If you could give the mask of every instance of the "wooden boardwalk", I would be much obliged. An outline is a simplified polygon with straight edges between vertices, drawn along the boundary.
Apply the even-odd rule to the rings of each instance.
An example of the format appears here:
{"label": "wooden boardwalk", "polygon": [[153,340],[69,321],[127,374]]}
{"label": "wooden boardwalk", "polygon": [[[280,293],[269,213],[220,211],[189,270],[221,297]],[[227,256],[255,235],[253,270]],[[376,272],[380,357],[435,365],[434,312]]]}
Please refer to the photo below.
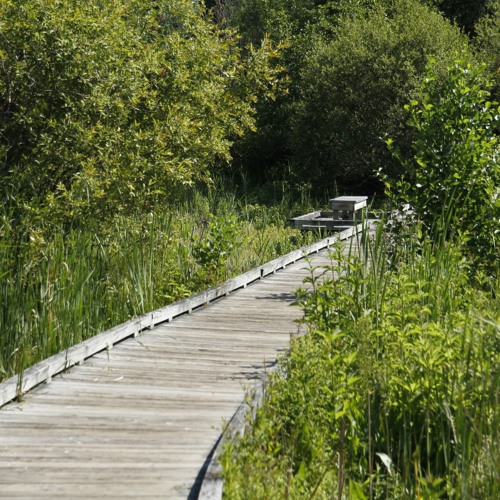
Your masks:
{"label": "wooden boardwalk", "polygon": [[0,409],[0,498],[117,498],[196,498],[205,465],[220,436],[224,421],[228,421],[242,403],[245,395],[289,345],[290,335],[300,333],[300,326],[293,321],[301,315],[301,309],[292,306],[294,290],[303,285],[303,279],[310,274],[309,265],[320,266],[331,263],[326,249],[309,257],[311,264],[303,260],[214,302],[122,342],[108,350],[104,350],[55,377],[50,384],[41,384],[25,395],[23,403],[11,402]]}

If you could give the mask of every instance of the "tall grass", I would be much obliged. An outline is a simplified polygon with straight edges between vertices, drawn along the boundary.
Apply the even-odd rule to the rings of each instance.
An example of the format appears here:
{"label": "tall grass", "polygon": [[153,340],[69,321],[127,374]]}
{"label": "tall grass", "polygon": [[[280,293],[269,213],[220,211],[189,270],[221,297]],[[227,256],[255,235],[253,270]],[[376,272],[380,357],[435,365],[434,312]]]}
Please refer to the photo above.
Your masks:
{"label": "tall grass", "polygon": [[498,437],[500,418],[500,353],[499,280],[493,291],[477,287],[474,272],[464,255],[462,243],[441,233],[435,238],[422,234],[418,224],[397,235],[397,246],[381,224],[375,235],[364,234],[360,239],[359,250],[346,255],[340,248],[333,252],[329,278],[324,283],[314,282],[314,293],[299,292],[309,334],[294,341],[289,355],[283,359],[268,388],[266,402],[248,431],[240,441],[229,443],[223,458],[226,498],[498,498],[500,494],[500,455]]}
{"label": "tall grass", "polygon": [[[294,248],[305,241],[301,235],[287,227],[286,220],[294,210],[306,210],[310,207],[294,208],[290,199],[283,198],[282,203],[270,207],[240,198],[218,187],[207,191],[192,190],[174,205],[159,208],[154,213],[114,218],[97,228],[62,229],[45,224],[30,232],[5,209],[0,216],[0,380],[20,371],[34,363],[130,318],[185,297],[221,280],[238,274]],[[192,250],[207,243],[213,247],[217,238],[216,252],[226,252],[224,261],[215,256],[216,268],[214,273],[207,259]],[[227,231],[233,223],[234,231]]]}
{"label": "tall grass", "polygon": [[52,240],[39,248],[34,248],[30,241],[21,241],[14,235],[8,219],[4,217],[2,221],[0,243],[0,309],[0,376],[7,376],[46,356],[68,347],[98,332],[100,328],[124,316],[124,306],[117,303],[116,308],[110,307],[107,291],[109,284],[109,256],[104,248],[89,234],[74,232],[67,234],[55,234]]}

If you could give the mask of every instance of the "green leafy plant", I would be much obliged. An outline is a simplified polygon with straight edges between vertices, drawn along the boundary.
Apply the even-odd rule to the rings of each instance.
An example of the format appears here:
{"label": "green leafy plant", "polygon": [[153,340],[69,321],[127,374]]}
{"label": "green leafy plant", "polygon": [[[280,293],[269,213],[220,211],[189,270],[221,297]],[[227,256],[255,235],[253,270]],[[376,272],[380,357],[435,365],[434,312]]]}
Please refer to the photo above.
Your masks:
{"label": "green leafy plant", "polygon": [[53,222],[84,225],[122,213],[128,214],[151,210],[154,205],[172,199],[187,185],[209,181],[215,166],[229,162],[231,145],[235,138],[254,128],[255,103],[259,96],[272,94],[276,72],[268,63],[275,56],[272,47],[265,41],[257,47],[241,47],[236,33],[216,26],[206,14],[203,4],[189,0],[133,1],[96,0],[66,2],[59,0],[8,0],[0,4],[0,193],[18,207],[29,207],[34,213],[33,218],[49,216]]}
{"label": "green leafy plant", "polygon": [[361,238],[357,250],[334,250],[328,273],[318,280],[319,270],[312,270],[312,293],[299,292],[309,334],[293,340],[289,355],[285,356],[268,386],[264,405],[241,438],[229,443],[223,460],[226,498],[435,498],[452,497],[493,499],[499,495],[498,468],[500,457],[495,441],[498,437],[500,380],[497,364],[500,360],[498,301],[495,296],[475,288],[469,277],[469,265],[462,253],[463,246],[444,237],[438,243],[417,229],[406,232],[397,251],[387,242],[381,225],[377,234]]}
{"label": "green leafy plant", "polygon": [[229,0],[226,4],[232,5],[229,17],[245,39],[257,43],[267,32],[276,45],[281,43],[281,63],[286,69],[285,93],[279,94],[275,100],[261,100],[257,106],[257,132],[246,136],[236,143],[235,156],[250,177],[258,182],[289,176],[294,183],[309,182],[315,193],[334,193],[338,185],[346,191],[361,188],[372,190],[380,187],[373,173],[377,165],[382,165],[393,173],[401,173],[401,167],[388,151],[380,137],[387,132],[409,149],[411,130],[405,125],[409,115],[403,106],[413,97],[419,85],[429,55],[435,57],[443,71],[457,52],[464,51],[470,59],[474,58],[466,36],[437,10],[421,0],[362,0],[350,1],[284,0],[275,3],[268,0]]}
{"label": "green leafy plant", "polygon": [[[388,191],[413,206],[429,231],[434,224],[436,236],[443,230],[443,225],[451,225],[456,232],[463,234],[468,238],[471,255],[490,266],[495,266],[498,255],[498,239],[500,235],[500,167],[498,160],[500,150],[497,129],[500,119],[500,110],[498,103],[489,101],[488,82],[483,75],[483,70],[458,60],[448,71],[446,80],[441,84],[437,83],[433,64],[428,65],[427,74],[422,83],[418,99],[413,100],[407,107],[411,115],[410,125],[416,130],[412,148],[415,155],[409,158],[400,154],[391,139],[387,144],[400,159],[407,172],[401,183],[387,182]],[[439,214],[444,219],[436,226],[436,218]]]}
{"label": "green leafy plant", "polygon": [[226,276],[226,266],[228,261],[238,246],[238,224],[235,216],[231,216],[217,217],[210,213],[207,224],[206,233],[202,232],[200,239],[193,247],[193,254],[197,262],[201,269],[201,277],[202,281],[208,280],[210,282],[221,280]]}
{"label": "green leafy plant", "polygon": [[486,10],[485,14],[474,27],[476,34],[474,41],[476,47],[489,72],[489,75],[495,85],[490,89],[495,100],[500,101],[500,0],[488,0],[486,3]]}

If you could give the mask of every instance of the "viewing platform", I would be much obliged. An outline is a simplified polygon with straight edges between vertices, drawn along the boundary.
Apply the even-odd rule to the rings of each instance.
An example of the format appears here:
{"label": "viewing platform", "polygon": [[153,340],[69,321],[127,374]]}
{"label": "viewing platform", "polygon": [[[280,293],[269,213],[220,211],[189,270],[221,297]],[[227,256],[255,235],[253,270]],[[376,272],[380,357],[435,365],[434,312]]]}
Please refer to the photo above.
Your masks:
{"label": "viewing platform", "polygon": [[368,196],[342,196],[329,200],[329,206],[331,211],[316,211],[297,217],[291,219],[292,227],[303,230],[320,229],[335,231],[342,230],[351,227],[361,221],[366,210]]}

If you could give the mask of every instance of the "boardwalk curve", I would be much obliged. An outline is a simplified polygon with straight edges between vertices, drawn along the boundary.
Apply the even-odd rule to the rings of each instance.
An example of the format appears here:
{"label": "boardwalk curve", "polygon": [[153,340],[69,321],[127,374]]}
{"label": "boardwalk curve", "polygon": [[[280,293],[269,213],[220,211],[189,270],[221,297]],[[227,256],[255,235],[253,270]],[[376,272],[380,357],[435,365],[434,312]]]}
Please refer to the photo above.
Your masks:
{"label": "boardwalk curve", "polygon": [[[223,421],[229,421],[242,402],[244,396],[275,362],[277,355],[287,349],[291,334],[297,333],[299,326],[293,321],[302,314],[299,309],[290,307],[294,291],[309,273],[308,266],[301,258],[311,252],[319,252],[311,257],[313,267],[329,264],[326,248],[338,239],[347,239],[358,231],[354,228],[258,268],[250,273],[189,299],[131,321],[33,367],[21,380],[17,377],[0,384],[0,438],[0,498],[196,498],[204,469],[219,438]],[[11,401],[20,390],[27,391],[30,384],[38,385],[25,395],[22,403]]]}

